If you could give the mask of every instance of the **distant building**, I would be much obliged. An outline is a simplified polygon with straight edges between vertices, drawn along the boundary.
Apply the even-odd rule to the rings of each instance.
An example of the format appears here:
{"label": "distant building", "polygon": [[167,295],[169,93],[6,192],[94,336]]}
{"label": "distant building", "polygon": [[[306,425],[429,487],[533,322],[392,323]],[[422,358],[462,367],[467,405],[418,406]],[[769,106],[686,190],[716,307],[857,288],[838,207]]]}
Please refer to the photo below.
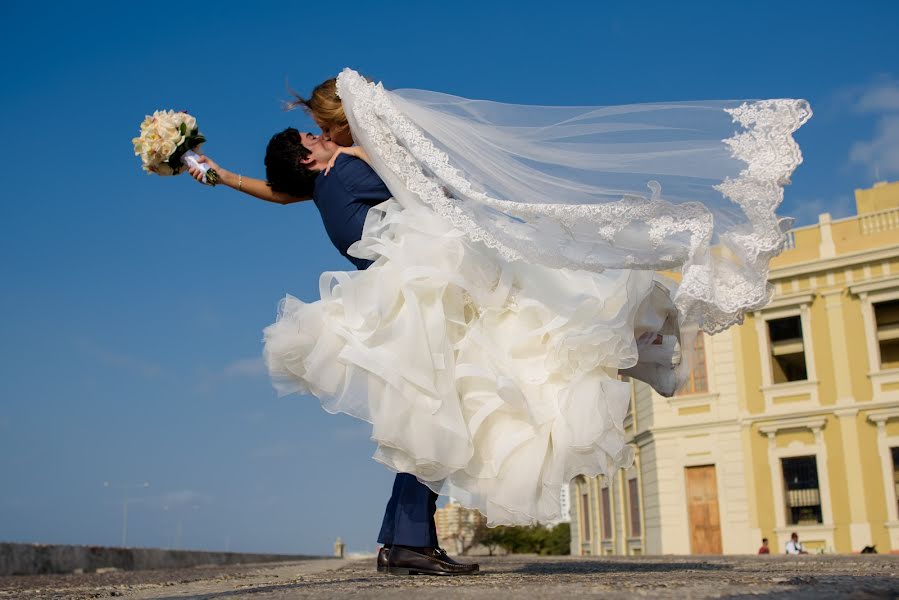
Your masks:
{"label": "distant building", "polygon": [[570,522],[571,519],[570,514],[571,503],[570,502],[570,493],[568,487],[563,487],[561,491],[560,501],[562,514],[560,522]]}
{"label": "distant building", "polygon": [[570,510],[571,512],[570,491],[568,486],[562,486],[560,497],[561,515],[559,519],[549,522],[541,523],[546,526],[551,527],[561,523],[567,523],[571,521]]}
{"label": "distant building", "polygon": [[572,483],[572,554],[683,554],[754,553],[764,537],[770,538],[773,553],[783,553],[792,532],[797,532],[807,551],[854,553],[874,543],[880,552],[899,551],[899,238],[899,183],[880,183],[869,189],[856,191],[857,216],[836,220],[822,213],[817,224],[790,231],[786,250],[772,262],[770,276],[775,293],[770,305],[748,316],[743,324],[711,337],[696,338],[697,364],[685,388],[671,399],[658,396],[645,384],[634,382],[631,409],[625,425],[637,453],[634,465],[610,478],[576,478]]}
{"label": "distant building", "polygon": [[466,508],[456,502],[451,498],[447,504],[436,511],[435,520],[440,545],[451,553],[466,554],[477,542],[476,536],[486,527],[486,519],[478,510]]}

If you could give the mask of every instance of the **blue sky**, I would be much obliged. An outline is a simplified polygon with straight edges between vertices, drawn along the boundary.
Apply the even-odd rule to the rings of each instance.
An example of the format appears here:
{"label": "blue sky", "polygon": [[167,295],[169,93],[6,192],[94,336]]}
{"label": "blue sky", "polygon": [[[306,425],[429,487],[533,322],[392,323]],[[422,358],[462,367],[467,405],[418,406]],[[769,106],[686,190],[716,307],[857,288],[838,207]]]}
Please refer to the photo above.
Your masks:
{"label": "blue sky", "polygon": [[[260,177],[267,137],[286,126],[310,127],[301,113],[280,111],[286,80],[303,92],[349,65],[393,87],[414,87],[509,102],[541,104],[619,104],[645,101],[726,98],[806,97],[817,114],[797,136],[805,155],[782,211],[808,224],[827,209],[837,218],[854,212],[853,189],[881,179],[899,180],[899,47],[887,26],[899,20],[899,4],[882,2],[717,3],[517,2],[341,2],[330,6],[283,2],[180,4],[9,2],[0,3],[1,106],[7,142],[0,149],[0,277],[0,540],[97,544],[120,543],[122,498],[129,497],[129,544],[323,554],[339,534],[353,551],[372,549],[393,476],[369,458],[373,449],[364,423],[325,414],[311,397],[276,398],[260,362],[261,329],[274,319],[278,300],[286,293],[314,301],[320,271],[351,267],[329,244],[313,205],[272,206],[223,188],[206,189],[187,178],[155,178],[143,174],[130,143],[144,114],[161,108],[189,109],[208,138],[207,152],[227,168]],[[150,481],[150,488],[103,487],[104,480],[124,486]]]}

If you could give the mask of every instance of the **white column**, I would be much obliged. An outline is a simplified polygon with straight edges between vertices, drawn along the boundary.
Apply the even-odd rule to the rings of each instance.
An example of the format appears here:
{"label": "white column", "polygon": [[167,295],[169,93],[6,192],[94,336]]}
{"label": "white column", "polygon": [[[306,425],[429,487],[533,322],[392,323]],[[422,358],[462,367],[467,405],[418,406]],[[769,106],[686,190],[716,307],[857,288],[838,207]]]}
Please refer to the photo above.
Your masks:
{"label": "white column", "polygon": [[768,457],[770,469],[774,501],[776,529],[781,529],[786,526],[785,501],[785,495],[783,477],[781,471],[780,459],[776,451],[776,431],[767,431],[768,445]]}
{"label": "white column", "polygon": [[823,425],[812,428],[815,440],[818,467],[819,491],[821,498],[822,514],[823,520],[825,525],[833,525],[833,517],[830,492],[827,449],[823,439]]}
{"label": "white column", "polygon": [[800,318],[802,329],[804,354],[807,372],[807,380],[817,382],[816,363],[814,353],[814,347],[812,337],[812,330],[810,308],[810,304],[804,303],[800,305]]}
{"label": "white column", "polygon": [[761,354],[762,386],[771,386],[773,381],[770,347],[769,349],[768,338],[767,324],[760,311],[756,311],[754,314],[758,344]]}
{"label": "white column", "polygon": [[[864,334],[868,354],[869,372],[874,373],[880,371],[880,354],[877,336],[877,331],[874,312],[872,303],[866,292],[862,292],[858,294],[861,303],[861,310],[865,329]],[[877,393],[877,386],[875,386],[875,397]]]}
{"label": "white column", "polygon": [[[862,459],[859,446],[857,426],[858,409],[854,408],[836,409],[835,415],[838,419],[843,443],[843,459],[847,485],[850,490],[864,490],[864,484],[861,473]],[[866,510],[865,494],[859,493],[849,493],[850,539],[852,551],[857,551],[872,543],[872,533]]]}
{"label": "white column", "polygon": [[877,425],[877,442],[881,465],[883,481],[887,504],[887,509],[888,521],[894,522],[899,521],[899,507],[897,507],[897,500],[895,487],[893,476],[892,453],[888,442],[886,430],[886,423],[888,419],[887,415],[879,416],[870,415],[868,418]]}
{"label": "white column", "polygon": [[820,237],[819,252],[820,258],[830,258],[836,256],[836,252],[832,232],[832,219],[830,213],[824,213],[819,215],[819,227]]}

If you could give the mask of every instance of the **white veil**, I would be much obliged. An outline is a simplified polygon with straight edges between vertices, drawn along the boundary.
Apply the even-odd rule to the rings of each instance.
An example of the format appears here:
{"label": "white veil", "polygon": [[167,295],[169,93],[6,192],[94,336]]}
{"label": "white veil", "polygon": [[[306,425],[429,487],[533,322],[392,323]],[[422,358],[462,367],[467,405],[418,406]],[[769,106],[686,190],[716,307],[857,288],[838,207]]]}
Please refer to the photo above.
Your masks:
{"label": "white veil", "polygon": [[791,134],[810,118],[811,110],[805,100],[683,102],[600,107],[547,107],[502,104],[418,90],[389,91],[346,68],[336,82],[355,140],[370,154],[372,165],[402,205],[426,204],[472,238],[496,249],[505,260],[525,260],[551,266],[578,269],[643,269],[680,272],[681,283],[675,297],[683,326],[697,326],[712,334],[742,320],[743,314],[769,302],[768,263],[782,248],[790,222],[775,215],[786,183],[803,158]]}

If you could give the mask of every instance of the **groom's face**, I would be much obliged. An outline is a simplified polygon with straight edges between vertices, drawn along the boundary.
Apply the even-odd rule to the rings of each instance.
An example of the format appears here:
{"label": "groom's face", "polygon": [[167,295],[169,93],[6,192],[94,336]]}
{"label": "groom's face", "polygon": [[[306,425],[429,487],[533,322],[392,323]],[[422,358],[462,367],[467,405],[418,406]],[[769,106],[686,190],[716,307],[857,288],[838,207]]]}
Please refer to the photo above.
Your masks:
{"label": "groom's face", "polygon": [[311,170],[323,170],[326,166],[338,147],[335,143],[329,140],[325,140],[322,136],[313,134],[303,131],[300,135],[302,145],[309,151],[309,155],[303,161],[307,168]]}

